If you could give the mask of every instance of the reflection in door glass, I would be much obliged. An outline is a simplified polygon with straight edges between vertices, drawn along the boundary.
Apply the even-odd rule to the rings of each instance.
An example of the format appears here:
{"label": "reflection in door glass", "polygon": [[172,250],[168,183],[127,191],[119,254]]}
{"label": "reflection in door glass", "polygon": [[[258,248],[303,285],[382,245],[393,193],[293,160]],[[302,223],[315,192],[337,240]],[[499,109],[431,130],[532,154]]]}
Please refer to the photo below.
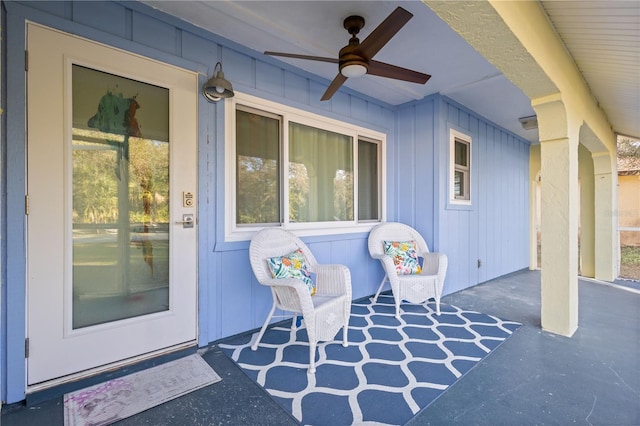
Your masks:
{"label": "reflection in door glass", "polygon": [[168,130],[169,94],[167,89],[136,81],[73,64],[72,74],[73,110],[72,170],[73,276],[72,307],[73,329],[169,310],[169,139]]}

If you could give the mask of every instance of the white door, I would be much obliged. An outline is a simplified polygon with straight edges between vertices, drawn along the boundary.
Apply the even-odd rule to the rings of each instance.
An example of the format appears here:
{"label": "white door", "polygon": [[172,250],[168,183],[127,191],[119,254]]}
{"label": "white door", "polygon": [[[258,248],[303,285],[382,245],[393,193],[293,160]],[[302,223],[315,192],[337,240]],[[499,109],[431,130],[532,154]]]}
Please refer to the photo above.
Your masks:
{"label": "white door", "polygon": [[197,245],[195,228],[197,169],[197,111],[198,79],[195,73],[30,23],[27,30],[28,58],[28,148],[27,152],[28,234],[28,384],[44,386],[68,375],[78,376],[137,356],[195,343],[197,331]]}

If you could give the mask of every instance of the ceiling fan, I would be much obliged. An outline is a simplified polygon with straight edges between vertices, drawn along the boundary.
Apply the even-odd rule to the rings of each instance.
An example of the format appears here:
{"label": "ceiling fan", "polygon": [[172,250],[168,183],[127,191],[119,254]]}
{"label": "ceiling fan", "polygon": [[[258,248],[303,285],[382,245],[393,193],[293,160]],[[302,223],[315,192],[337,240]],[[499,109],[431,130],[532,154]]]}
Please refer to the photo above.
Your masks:
{"label": "ceiling fan", "polygon": [[349,44],[340,50],[338,58],[332,58],[268,51],[264,51],[266,55],[286,57],[335,63],[339,64],[339,72],[333,80],[320,100],[329,100],[333,95],[344,83],[350,77],[359,77],[366,74],[423,84],[427,82],[431,76],[426,74],[389,64],[373,60],[373,56],[414,16],[399,6],[376,28],[360,43],[357,35],[365,24],[365,20],[360,16],[350,16],[344,19],[343,26],[351,36]]}

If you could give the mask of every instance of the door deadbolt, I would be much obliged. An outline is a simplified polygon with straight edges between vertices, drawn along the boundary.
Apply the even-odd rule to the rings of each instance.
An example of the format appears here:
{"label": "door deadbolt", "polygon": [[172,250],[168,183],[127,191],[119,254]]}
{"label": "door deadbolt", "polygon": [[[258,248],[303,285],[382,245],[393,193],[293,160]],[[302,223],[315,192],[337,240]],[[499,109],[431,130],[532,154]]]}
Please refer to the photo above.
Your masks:
{"label": "door deadbolt", "polygon": [[194,205],[194,194],[189,191],[185,191],[187,192],[183,192],[183,207],[193,207]]}
{"label": "door deadbolt", "polygon": [[184,229],[185,228],[193,228],[195,223],[194,215],[192,214],[183,214],[183,220],[181,221],[176,221],[176,224],[182,224]]}

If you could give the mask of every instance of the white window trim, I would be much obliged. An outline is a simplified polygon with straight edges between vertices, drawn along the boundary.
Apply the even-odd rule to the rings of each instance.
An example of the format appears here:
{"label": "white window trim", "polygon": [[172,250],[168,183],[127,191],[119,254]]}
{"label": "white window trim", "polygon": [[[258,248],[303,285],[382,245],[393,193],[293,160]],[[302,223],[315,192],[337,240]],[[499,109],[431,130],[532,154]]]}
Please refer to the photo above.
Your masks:
{"label": "white window trim", "polygon": [[[282,129],[284,141],[288,140],[288,120],[306,125],[332,131],[353,137],[354,153],[354,221],[342,222],[288,223],[288,214],[285,214],[281,227],[291,231],[300,236],[343,234],[368,232],[377,224],[386,220],[386,134],[274,102],[243,93],[235,92],[235,97],[224,99],[225,117],[225,194],[224,198],[225,202],[225,242],[244,241],[251,239],[254,234],[266,226],[236,226],[236,143],[235,139],[236,107],[239,104],[284,117]],[[380,195],[380,221],[358,222],[357,217],[358,184],[357,161],[359,138],[369,141],[377,141],[380,145],[379,157],[380,167],[379,185]],[[282,187],[288,189],[288,174],[283,172]],[[288,191],[283,191],[284,205],[288,206]],[[286,149],[282,164],[288,164],[287,151]]]}
{"label": "white window trim", "polygon": [[[473,177],[472,173],[473,167],[473,162],[472,137],[469,135],[451,128],[449,132],[449,204],[456,205],[471,206],[473,197]],[[469,199],[460,199],[455,197],[455,145],[456,139],[468,143],[468,176],[469,180],[467,188],[469,192]]]}

